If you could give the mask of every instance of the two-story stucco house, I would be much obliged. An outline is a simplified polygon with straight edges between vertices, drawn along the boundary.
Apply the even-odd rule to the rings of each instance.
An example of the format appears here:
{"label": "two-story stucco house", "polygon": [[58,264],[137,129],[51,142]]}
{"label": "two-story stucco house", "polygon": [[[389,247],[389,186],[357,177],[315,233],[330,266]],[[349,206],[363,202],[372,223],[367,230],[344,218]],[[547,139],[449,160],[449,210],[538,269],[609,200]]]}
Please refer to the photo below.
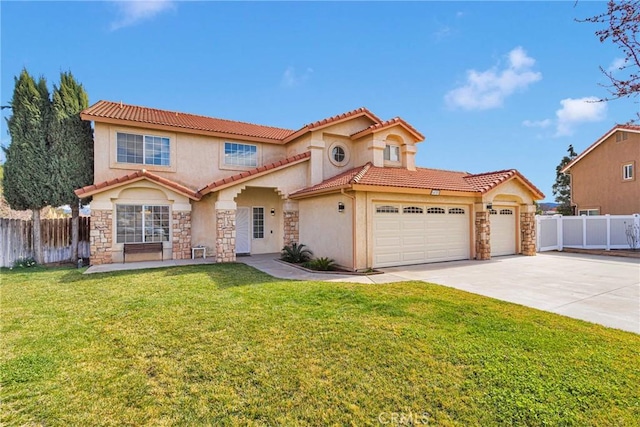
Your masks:
{"label": "two-story stucco house", "polygon": [[75,191],[80,198],[91,196],[91,264],[122,262],[124,246],[144,242],[163,242],[163,259],[190,258],[192,246],[203,246],[219,262],[235,261],[237,254],[275,253],[291,242],[305,243],[318,256],[330,257],[351,270],[397,265],[465,259],[489,259],[492,255],[535,254],[535,201],[544,195],[515,169],[479,174],[415,167],[416,148],[425,137],[402,119],[382,120],[364,107],[291,130],[110,102],[100,101],[83,112],[81,118],[95,122],[95,184]]}
{"label": "two-story stucco house", "polygon": [[640,182],[637,178],[637,167],[640,162],[640,126],[628,125],[617,125],[610,130],[576,157],[573,161],[566,165],[562,172],[570,174],[571,180],[571,203],[577,215],[624,215],[640,213]]}

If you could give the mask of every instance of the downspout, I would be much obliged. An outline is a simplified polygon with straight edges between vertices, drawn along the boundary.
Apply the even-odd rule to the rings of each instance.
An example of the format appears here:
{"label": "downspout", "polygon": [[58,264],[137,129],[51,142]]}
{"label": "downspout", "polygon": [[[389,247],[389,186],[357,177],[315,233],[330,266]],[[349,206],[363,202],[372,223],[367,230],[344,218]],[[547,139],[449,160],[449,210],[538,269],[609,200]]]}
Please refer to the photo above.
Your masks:
{"label": "downspout", "polygon": [[349,195],[345,193],[344,188],[341,188],[341,194],[346,197],[351,199],[352,203],[351,202],[352,207],[351,212],[352,210],[352,270],[356,272],[356,248],[357,244],[356,235],[356,210],[355,208],[356,204],[356,200],[355,196]]}

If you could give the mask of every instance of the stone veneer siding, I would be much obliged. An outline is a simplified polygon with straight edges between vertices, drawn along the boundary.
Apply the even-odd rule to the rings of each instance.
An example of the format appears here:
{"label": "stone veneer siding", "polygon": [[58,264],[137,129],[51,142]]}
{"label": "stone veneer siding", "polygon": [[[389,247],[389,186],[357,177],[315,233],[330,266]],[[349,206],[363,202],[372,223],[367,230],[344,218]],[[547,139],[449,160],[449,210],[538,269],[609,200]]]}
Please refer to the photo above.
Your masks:
{"label": "stone veneer siding", "polygon": [[172,231],[173,235],[172,242],[172,259],[189,259],[191,256],[191,213],[184,211],[172,211]]}
{"label": "stone veneer siding", "polygon": [[236,232],[236,210],[216,210],[216,262],[235,262],[236,260],[235,242]]}
{"label": "stone veneer siding", "polygon": [[520,216],[521,244],[521,251],[523,255],[532,256],[536,256],[536,226],[535,213],[531,212],[522,212]]}
{"label": "stone veneer siding", "polygon": [[284,211],[284,242],[283,242],[285,246],[295,243],[299,242],[299,211]]}
{"label": "stone veneer siding", "polygon": [[475,238],[476,258],[478,260],[487,260],[491,259],[490,234],[490,229],[489,212],[476,212],[475,217],[475,222],[476,234]]}
{"label": "stone veneer siding", "polygon": [[91,224],[90,235],[90,265],[108,264],[112,263],[112,253],[111,251],[113,243],[113,210],[92,210],[90,224]]}

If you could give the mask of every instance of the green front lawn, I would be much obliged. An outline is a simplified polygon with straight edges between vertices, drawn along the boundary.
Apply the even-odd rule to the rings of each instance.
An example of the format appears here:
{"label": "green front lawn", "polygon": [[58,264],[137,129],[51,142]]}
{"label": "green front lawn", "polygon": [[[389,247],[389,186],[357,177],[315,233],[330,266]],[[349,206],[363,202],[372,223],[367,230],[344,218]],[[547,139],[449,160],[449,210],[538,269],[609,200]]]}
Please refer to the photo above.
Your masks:
{"label": "green front lawn", "polygon": [[637,425],[640,415],[640,336],[431,284],[410,282],[382,285],[281,281],[241,265],[209,265],[85,276],[72,269],[1,271],[0,425],[372,425],[414,420],[414,424],[445,425]]}

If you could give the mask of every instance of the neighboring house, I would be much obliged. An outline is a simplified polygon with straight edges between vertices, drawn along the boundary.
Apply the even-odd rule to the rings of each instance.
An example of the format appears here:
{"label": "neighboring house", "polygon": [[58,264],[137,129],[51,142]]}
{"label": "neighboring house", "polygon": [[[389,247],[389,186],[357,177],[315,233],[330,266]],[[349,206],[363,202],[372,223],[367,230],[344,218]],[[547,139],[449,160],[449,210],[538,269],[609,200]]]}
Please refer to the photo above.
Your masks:
{"label": "neighboring house", "polygon": [[425,137],[401,118],[383,121],[364,107],[291,130],[102,101],[82,112],[82,119],[95,122],[95,184],[75,191],[79,197],[92,196],[91,264],[122,262],[125,243],[163,241],[164,259],[190,258],[192,247],[202,245],[219,262],[235,261],[237,254],[275,253],[291,242],[305,243],[318,256],[327,256],[351,270],[429,262],[468,259],[489,259],[492,255],[521,254],[535,255],[535,201],[545,196],[515,169],[479,174],[420,168],[415,165],[416,146]]}
{"label": "neighboring house", "polygon": [[640,126],[626,125],[617,125],[580,154],[561,171],[571,175],[571,203],[577,215],[619,215],[640,213],[640,182],[637,178],[637,168],[640,161]]}

